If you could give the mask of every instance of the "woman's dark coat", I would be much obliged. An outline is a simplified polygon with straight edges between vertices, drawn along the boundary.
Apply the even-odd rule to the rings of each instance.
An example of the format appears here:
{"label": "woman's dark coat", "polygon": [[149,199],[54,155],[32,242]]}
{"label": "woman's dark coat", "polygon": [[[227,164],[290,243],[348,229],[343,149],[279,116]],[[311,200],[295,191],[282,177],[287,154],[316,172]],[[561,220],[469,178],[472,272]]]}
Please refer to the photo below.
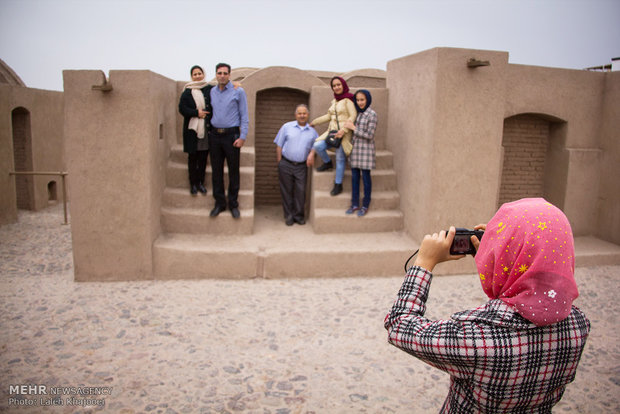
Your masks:
{"label": "woman's dark coat", "polygon": [[[187,128],[191,117],[198,117],[198,111],[190,89],[185,89],[181,96],[178,108],[180,113],[184,116],[183,129],[183,151],[187,153],[194,153],[197,149],[197,136],[196,131]],[[205,110],[209,112],[206,119],[205,134],[210,130],[210,120],[212,116],[212,109],[210,101],[210,91],[213,86],[212,85],[208,85],[201,89],[205,99],[206,106]],[[203,139],[209,139],[206,135]]]}

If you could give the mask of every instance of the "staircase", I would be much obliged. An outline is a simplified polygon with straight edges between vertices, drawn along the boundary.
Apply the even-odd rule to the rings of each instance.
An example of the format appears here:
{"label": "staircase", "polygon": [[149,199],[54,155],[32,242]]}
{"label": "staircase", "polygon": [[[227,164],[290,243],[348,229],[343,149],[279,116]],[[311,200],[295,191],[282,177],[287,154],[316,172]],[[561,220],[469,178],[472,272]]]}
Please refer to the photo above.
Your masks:
{"label": "staircase", "polygon": [[[359,217],[355,214],[349,215],[344,213],[351,206],[351,172],[349,166],[345,171],[345,177],[343,181],[343,192],[336,196],[331,196],[330,192],[334,183],[334,170],[318,172],[313,168],[312,177],[312,200],[311,219],[314,231],[318,233],[336,233],[385,232],[402,231],[404,226],[404,216],[399,209],[400,197],[397,188],[396,174],[393,168],[393,161],[392,152],[385,150],[377,150],[376,157],[376,169],[371,171],[372,186],[371,202],[368,213],[363,217]],[[363,184],[360,182],[360,205],[363,198]],[[335,166],[335,156],[332,161]]]}
{"label": "staircase", "polygon": [[[209,190],[206,196],[199,194],[193,197],[189,191],[187,164],[187,156],[182,149],[182,145],[175,145],[171,150],[166,172],[166,186],[162,200],[161,218],[162,230],[167,233],[206,234],[252,234],[254,215],[254,147],[242,147],[240,165],[240,182],[239,203],[241,218],[234,220],[229,211],[225,211],[215,218],[210,217],[209,214],[214,205],[211,180],[212,174],[210,161],[208,163],[204,186]],[[224,175],[225,189],[228,185],[228,170],[225,165]]]}
{"label": "staircase", "polygon": [[371,207],[367,216],[344,215],[350,204],[351,171],[346,171],[343,194],[333,197],[329,193],[333,185],[334,171],[317,173],[314,168],[310,175],[312,181],[311,206],[308,225],[285,226],[281,206],[254,207],[255,147],[244,146],[241,151],[241,187],[239,198],[241,217],[234,220],[227,210],[214,219],[208,215],[213,206],[210,162],[207,168],[206,184],[209,194],[193,196],[189,193],[187,173],[187,156],[180,145],[175,145],[171,150],[166,169],[166,187],[162,195],[161,218],[162,232],[153,244],[153,272],[155,279],[188,279],[219,278],[234,279],[259,277],[263,278],[377,276],[390,276],[402,274],[403,263],[418,246],[403,230],[403,214],[398,210],[400,201],[390,151],[383,150],[377,151],[377,169],[372,171],[373,187]]}

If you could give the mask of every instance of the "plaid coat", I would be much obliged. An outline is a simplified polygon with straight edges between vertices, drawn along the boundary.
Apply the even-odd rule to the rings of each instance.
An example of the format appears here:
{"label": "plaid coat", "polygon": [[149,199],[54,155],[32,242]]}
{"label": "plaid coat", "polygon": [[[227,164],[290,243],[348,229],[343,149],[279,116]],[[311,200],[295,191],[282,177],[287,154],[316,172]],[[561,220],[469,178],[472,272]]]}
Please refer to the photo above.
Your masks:
{"label": "plaid coat", "polygon": [[374,136],[377,124],[377,113],[369,107],[363,112],[358,114],[355,124],[356,128],[354,132],[352,141],[353,147],[349,160],[351,168],[356,168],[370,170],[375,168],[376,160],[376,153]]}
{"label": "plaid coat", "polygon": [[561,322],[543,327],[538,327],[522,317],[498,298],[478,308],[453,314],[450,320],[431,321],[423,317],[432,275],[425,269],[415,266],[410,268],[391,311],[385,318],[385,326],[389,333],[388,342],[431,365],[451,375],[451,382],[449,392],[442,408],[441,413],[527,413],[538,412],[551,413],[551,409],[561,398],[567,384],[574,380],[576,371],[590,328],[590,322],[580,310],[573,306],[571,314]]}

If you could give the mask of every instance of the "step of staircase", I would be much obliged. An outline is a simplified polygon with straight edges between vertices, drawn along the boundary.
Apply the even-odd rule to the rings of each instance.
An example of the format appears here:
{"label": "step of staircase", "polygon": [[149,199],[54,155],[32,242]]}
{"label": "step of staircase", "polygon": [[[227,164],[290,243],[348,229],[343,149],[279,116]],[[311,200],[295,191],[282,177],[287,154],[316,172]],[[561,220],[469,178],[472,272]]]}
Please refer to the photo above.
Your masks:
{"label": "step of staircase", "polygon": [[[363,217],[359,217],[355,214],[346,216],[345,211],[351,206],[351,170],[347,167],[343,183],[343,192],[336,196],[331,196],[330,192],[334,184],[335,170],[319,172],[314,169],[312,173],[312,206],[310,214],[314,231],[318,234],[341,233],[363,233],[401,231],[404,227],[404,216],[399,209],[400,203],[400,196],[397,190],[397,177],[392,165],[393,157],[390,151],[378,150],[376,159],[377,168],[371,171],[372,185],[371,205],[368,214]],[[361,182],[360,195],[360,204],[363,198],[363,185]]]}
{"label": "step of staircase", "polygon": [[[182,150],[182,145],[178,144],[172,147],[166,170],[166,187],[162,195],[161,220],[162,229],[163,233],[213,235],[219,234],[238,235],[244,235],[251,234],[253,230],[254,212],[254,147],[242,147],[241,154],[239,203],[241,218],[233,219],[229,211],[225,211],[215,218],[208,216],[214,205],[211,166],[208,162],[205,179],[205,186],[208,192],[206,196],[199,193],[193,197],[189,192],[187,165],[187,155]],[[228,188],[228,167],[224,165],[224,186]]]}
{"label": "step of staircase", "polygon": [[[343,212],[347,210],[351,204],[351,191],[345,192],[345,191],[337,196],[331,196],[330,191],[319,190],[315,190],[313,194],[316,205],[328,209],[339,209]],[[374,210],[381,210],[398,209],[400,204],[400,194],[396,191],[374,191],[373,189],[371,196],[371,201],[370,208]],[[363,199],[363,191],[360,191],[360,204]]]}
{"label": "step of staircase", "polygon": [[[211,183],[209,181],[206,186],[208,192],[205,196],[200,193],[194,196],[190,195],[189,188],[177,188],[165,187],[162,198],[162,204],[164,207],[187,208],[203,209],[207,208],[211,209],[214,205],[214,200],[212,193]],[[254,204],[254,193],[250,190],[240,190],[238,197],[239,205],[243,208],[255,205]]]}
{"label": "step of staircase", "polygon": [[[188,188],[189,185],[187,165],[179,162],[168,161],[166,173],[166,186],[174,188]],[[240,169],[240,189],[250,190],[254,188],[254,166],[242,166]],[[212,172],[210,164],[208,164],[205,177],[205,186],[210,186],[212,181]],[[224,179],[225,189],[228,185],[228,169],[225,165],[224,170]]]}
{"label": "step of staircase", "polygon": [[347,215],[343,209],[325,209],[315,209],[312,219],[313,230],[318,234],[331,233],[354,233],[385,232],[398,231],[403,229],[404,225],[404,215],[398,210],[375,210],[369,209],[368,213],[363,217],[359,217],[355,214]]}
{"label": "step of staircase", "polygon": [[[253,166],[255,158],[255,148],[252,146],[245,146],[241,148],[240,155],[240,165],[245,166]],[[177,163],[181,163],[187,166],[187,154],[183,152],[183,148],[182,144],[176,144],[171,147],[170,152],[169,160]],[[207,163],[210,164],[210,159]]]}
{"label": "step of staircase", "polygon": [[[396,174],[393,169],[384,169],[382,170],[372,170],[371,174],[373,191],[383,191],[387,190],[392,191],[397,191],[397,183]],[[316,190],[331,190],[334,184],[335,173],[335,169],[327,171],[319,172],[315,170],[312,171],[312,187]],[[343,190],[350,193],[351,189],[351,172],[350,169],[345,171],[343,182]]]}
{"label": "step of staircase", "polygon": [[253,230],[254,214],[254,208],[240,209],[240,213],[241,217],[234,219],[228,210],[223,211],[216,217],[210,217],[210,212],[212,208],[212,204],[203,208],[184,208],[163,206],[161,209],[161,216],[160,218],[163,232],[168,233],[206,234],[210,235],[219,234],[229,234],[244,235],[251,234]]}
{"label": "step of staircase", "polygon": [[[404,262],[418,246],[404,231],[351,234],[316,234],[310,224],[286,226],[282,217],[281,206],[257,207],[254,219],[254,231],[249,235],[215,234],[164,233],[154,242],[154,278],[159,279],[193,279],[212,278],[235,279],[260,277],[273,278],[335,277],[364,276],[385,276],[402,274]],[[230,218],[228,212],[222,212],[213,222]]]}

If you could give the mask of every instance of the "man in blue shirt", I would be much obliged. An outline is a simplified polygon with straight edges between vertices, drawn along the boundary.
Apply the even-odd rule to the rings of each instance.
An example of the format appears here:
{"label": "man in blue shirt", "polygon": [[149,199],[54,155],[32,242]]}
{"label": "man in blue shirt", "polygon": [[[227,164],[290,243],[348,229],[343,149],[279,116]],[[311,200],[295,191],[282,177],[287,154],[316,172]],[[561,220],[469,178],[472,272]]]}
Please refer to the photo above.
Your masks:
{"label": "man in blue shirt", "polygon": [[[217,87],[212,88],[210,93],[213,112],[211,123],[212,127],[209,137],[209,144],[212,173],[213,194],[215,201],[215,206],[210,213],[210,217],[215,217],[228,206],[234,218],[240,218],[240,213],[238,207],[238,196],[240,185],[239,165],[240,161],[240,149],[244,144],[247,136],[249,124],[247,98],[244,90],[240,87],[235,89],[230,79],[231,66],[225,63],[218,63],[216,69]],[[227,163],[229,172],[228,201],[226,197],[224,187],[224,159]]]}
{"label": "man in blue shirt", "polygon": [[277,146],[276,153],[278,164],[279,178],[284,214],[287,226],[291,226],[295,222],[301,225],[305,224],[305,196],[307,176],[307,167],[311,167],[314,162],[314,153],[312,147],[318,135],[315,129],[308,125],[308,107],[301,103],[296,109],[295,113],[296,121],[287,122],[280,129],[274,141]]}

